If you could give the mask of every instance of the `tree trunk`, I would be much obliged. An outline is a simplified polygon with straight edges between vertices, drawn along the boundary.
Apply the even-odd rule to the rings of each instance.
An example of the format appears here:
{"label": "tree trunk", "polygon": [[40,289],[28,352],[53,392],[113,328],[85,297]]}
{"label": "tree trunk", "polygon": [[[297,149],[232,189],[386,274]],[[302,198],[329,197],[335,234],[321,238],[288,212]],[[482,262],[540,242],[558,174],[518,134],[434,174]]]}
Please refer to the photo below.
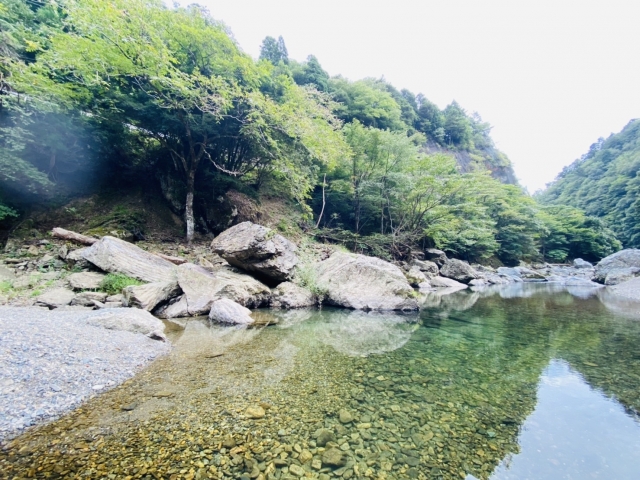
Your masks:
{"label": "tree trunk", "polygon": [[326,200],[325,195],[326,175],[325,173],[324,175],[322,189],[322,207],[318,220],[316,224],[316,228],[319,228],[320,222],[321,222],[325,207]]}
{"label": "tree trunk", "polygon": [[193,208],[194,194],[195,176],[195,172],[196,171],[192,170],[187,173],[187,192],[185,208],[186,234],[187,243],[190,245],[192,242],[194,235],[194,229],[195,225]]}

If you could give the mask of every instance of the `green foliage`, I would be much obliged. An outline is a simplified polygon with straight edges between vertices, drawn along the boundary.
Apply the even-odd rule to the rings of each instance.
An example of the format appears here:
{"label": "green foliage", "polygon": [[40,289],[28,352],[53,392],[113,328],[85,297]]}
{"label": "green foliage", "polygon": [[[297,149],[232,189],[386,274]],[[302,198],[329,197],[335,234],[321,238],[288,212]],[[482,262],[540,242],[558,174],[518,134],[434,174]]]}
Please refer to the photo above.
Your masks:
{"label": "green foliage", "polygon": [[303,263],[298,264],[295,269],[295,274],[294,278],[296,283],[300,286],[308,290],[320,300],[324,298],[327,294],[327,289],[320,284],[319,285],[317,271],[315,265],[311,262]]}
{"label": "green foliage", "polygon": [[13,289],[13,285],[10,281],[2,280],[4,281],[0,281],[0,294],[6,294],[12,291]]}
{"label": "green foliage", "polygon": [[612,231],[605,227],[603,222],[596,218],[586,216],[583,211],[572,207],[564,206],[548,206],[539,210],[538,217],[542,223],[543,229],[540,235],[540,249],[543,256],[553,261],[562,262],[567,259],[580,258],[591,261],[596,261],[619,250],[621,245]]}
{"label": "green foliage", "polygon": [[551,205],[569,205],[584,210],[587,215],[601,219],[617,236],[625,247],[640,247],[640,175],[640,120],[633,120],[619,133],[611,136],[605,140],[601,138],[591,146],[590,151],[564,169],[552,184],[538,196],[540,202]]}
{"label": "green foliage", "polygon": [[281,62],[285,63],[285,64],[289,62],[288,53],[283,39],[281,35],[277,40],[271,36],[267,36],[263,41],[260,50],[260,60],[266,60],[277,66]]}
{"label": "green foliage", "polygon": [[111,295],[120,294],[125,287],[130,286],[134,286],[141,285],[144,283],[136,279],[127,276],[123,274],[119,274],[109,273],[105,277],[101,283],[100,290],[105,292]]}
{"label": "green foliage", "polygon": [[15,218],[19,216],[18,212],[10,207],[7,206],[0,203],[0,221],[1,221],[8,218]]}

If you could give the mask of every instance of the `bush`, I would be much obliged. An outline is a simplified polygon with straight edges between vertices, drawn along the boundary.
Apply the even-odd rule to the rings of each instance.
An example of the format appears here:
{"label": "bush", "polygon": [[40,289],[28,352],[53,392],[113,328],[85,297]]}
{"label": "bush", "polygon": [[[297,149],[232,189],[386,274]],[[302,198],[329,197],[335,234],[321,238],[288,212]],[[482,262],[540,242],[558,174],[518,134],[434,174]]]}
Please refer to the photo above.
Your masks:
{"label": "bush", "polygon": [[327,289],[320,285],[318,283],[316,267],[310,263],[303,263],[296,266],[295,278],[294,281],[300,286],[309,290],[313,294],[321,300],[327,295]]}
{"label": "bush", "polygon": [[101,284],[100,289],[105,292],[111,295],[122,293],[122,289],[128,286],[132,286],[141,285],[144,283],[136,279],[127,276],[123,274],[117,274],[109,273],[104,279]]}

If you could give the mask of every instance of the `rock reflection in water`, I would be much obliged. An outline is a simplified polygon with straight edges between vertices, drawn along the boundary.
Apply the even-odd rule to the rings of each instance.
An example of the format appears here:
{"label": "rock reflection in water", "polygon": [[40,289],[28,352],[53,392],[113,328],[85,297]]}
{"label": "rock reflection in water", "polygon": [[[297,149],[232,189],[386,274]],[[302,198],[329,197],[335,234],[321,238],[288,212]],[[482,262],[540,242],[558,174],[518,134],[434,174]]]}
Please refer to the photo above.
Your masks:
{"label": "rock reflection in water", "polygon": [[420,317],[416,314],[401,314],[374,312],[347,311],[333,311],[330,316],[324,316],[321,321],[314,322],[313,327],[319,341],[334,348],[338,352],[353,357],[357,356],[364,357],[374,354],[381,354],[394,351],[404,346],[419,326],[417,322]]}

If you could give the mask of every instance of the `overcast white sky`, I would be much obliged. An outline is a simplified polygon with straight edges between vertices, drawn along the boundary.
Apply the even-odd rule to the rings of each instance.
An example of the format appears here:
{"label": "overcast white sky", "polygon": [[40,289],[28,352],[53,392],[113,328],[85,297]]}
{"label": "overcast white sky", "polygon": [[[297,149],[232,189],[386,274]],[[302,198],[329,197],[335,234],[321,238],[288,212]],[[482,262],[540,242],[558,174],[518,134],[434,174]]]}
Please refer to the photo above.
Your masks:
{"label": "overcast white sky", "polygon": [[291,58],[302,60],[313,53],[330,75],[340,74],[352,80],[383,76],[399,89],[408,88],[416,94],[420,92],[442,108],[454,99],[470,113],[476,111],[493,126],[492,136],[500,149],[511,158],[519,179],[532,193],[554,179],[563,167],[582,155],[599,138],[620,131],[629,120],[640,117],[640,0],[551,0],[443,0],[439,1],[313,0],[198,0],[200,4],[208,6],[213,16],[227,24],[244,51],[256,58],[264,36],[283,36]]}

